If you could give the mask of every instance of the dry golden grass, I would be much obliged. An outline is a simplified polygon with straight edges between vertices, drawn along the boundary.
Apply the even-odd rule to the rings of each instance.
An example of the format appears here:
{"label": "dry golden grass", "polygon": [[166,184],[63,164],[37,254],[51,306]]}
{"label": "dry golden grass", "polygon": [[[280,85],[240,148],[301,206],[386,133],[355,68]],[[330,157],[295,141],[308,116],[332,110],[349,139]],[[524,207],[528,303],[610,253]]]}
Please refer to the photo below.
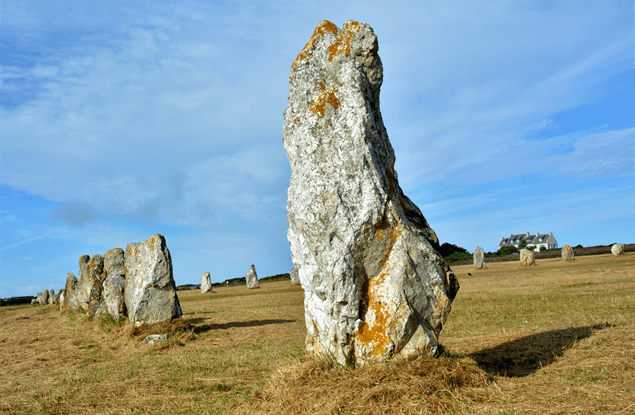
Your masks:
{"label": "dry golden grass", "polygon": [[[74,312],[61,313],[53,306],[3,307],[0,313],[0,412],[5,413],[42,413],[47,414],[218,413],[417,414],[440,413],[526,414],[613,413],[634,414],[635,336],[633,322],[635,299],[634,254],[618,258],[606,255],[577,257],[575,261],[539,260],[536,267],[520,267],[515,263],[491,263],[486,270],[475,271],[471,266],[453,266],[462,286],[440,338],[445,351],[439,358],[399,360],[357,368],[343,367],[330,361],[305,356],[303,297],[301,288],[286,281],[261,284],[261,290],[249,290],[244,286],[215,288],[213,294],[200,294],[199,290],[178,292],[184,316],[173,324],[135,328],[126,323],[88,321]],[[170,333],[170,341],[148,347],[140,342],[150,333]]]}

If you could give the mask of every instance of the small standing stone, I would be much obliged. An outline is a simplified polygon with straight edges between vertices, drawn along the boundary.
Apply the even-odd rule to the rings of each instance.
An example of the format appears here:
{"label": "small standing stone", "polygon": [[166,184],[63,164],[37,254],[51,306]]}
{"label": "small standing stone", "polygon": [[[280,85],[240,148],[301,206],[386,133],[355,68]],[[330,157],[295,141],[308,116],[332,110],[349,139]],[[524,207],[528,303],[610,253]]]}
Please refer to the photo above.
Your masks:
{"label": "small standing stone", "polygon": [[64,301],[61,305],[61,308],[68,308],[73,309],[79,307],[79,302],[77,290],[78,286],[78,280],[72,272],[68,272],[64,292],[65,290],[65,297]]}
{"label": "small standing stone", "polygon": [[300,284],[300,281],[298,267],[294,267],[290,272],[290,277],[293,284]]}
{"label": "small standing stone", "polygon": [[573,249],[567,244],[562,248],[561,252],[562,260],[566,261],[575,259]]}
{"label": "small standing stone", "polygon": [[535,265],[535,255],[533,251],[531,250],[525,249],[521,251],[520,256],[520,261],[522,265],[526,265],[527,266],[531,265]]}
{"label": "small standing stone", "polygon": [[204,272],[201,277],[201,293],[213,292],[212,291],[212,286],[209,272]]}
{"label": "small standing stone", "polygon": [[66,306],[64,306],[66,303],[66,293],[65,289],[61,289],[59,293],[58,294],[59,296],[58,303],[60,307],[60,309],[62,309]]}
{"label": "small standing stone", "polygon": [[54,305],[55,303],[55,293],[54,289],[52,289],[49,291],[49,295],[48,304],[50,305]]}
{"label": "small standing stone", "polygon": [[247,286],[249,288],[259,288],[259,284],[255,266],[252,264],[248,272],[245,277]]}
{"label": "small standing stone", "polygon": [[473,255],[473,259],[474,267],[478,269],[482,269],[485,265],[484,260],[484,253],[482,249],[478,246],[477,246],[475,250]]}
{"label": "small standing stone", "polygon": [[611,253],[615,256],[620,256],[624,255],[624,246],[625,245],[616,243],[616,244],[613,245],[611,249]]}
{"label": "small standing stone", "polygon": [[40,304],[44,305],[48,304],[49,295],[49,291],[48,290],[44,290],[44,291],[42,294],[41,300]]}

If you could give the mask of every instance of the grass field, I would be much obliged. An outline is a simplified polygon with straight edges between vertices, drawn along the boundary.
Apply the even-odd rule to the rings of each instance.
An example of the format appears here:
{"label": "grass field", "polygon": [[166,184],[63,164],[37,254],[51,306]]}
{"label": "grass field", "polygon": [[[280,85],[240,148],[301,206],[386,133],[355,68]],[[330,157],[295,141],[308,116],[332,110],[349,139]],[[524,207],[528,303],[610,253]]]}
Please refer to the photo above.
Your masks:
{"label": "grass field", "polygon": [[249,290],[244,286],[216,287],[213,294],[201,294],[199,290],[178,291],[185,322],[172,330],[169,341],[155,345],[141,344],[149,330],[135,330],[126,322],[92,322],[73,312],[60,312],[56,306],[26,306],[4,307],[0,310],[0,409],[1,413],[85,414],[181,414],[228,413],[411,414],[443,413],[470,414],[635,414],[635,254],[617,258],[605,255],[579,257],[570,263],[555,259],[540,260],[535,267],[521,267],[515,262],[492,263],[478,272],[468,265],[452,267],[462,285],[440,338],[444,351],[438,358],[393,361],[356,368],[342,367],[326,359],[310,358],[303,353],[305,332],[302,288],[287,281],[262,283],[260,289]]}

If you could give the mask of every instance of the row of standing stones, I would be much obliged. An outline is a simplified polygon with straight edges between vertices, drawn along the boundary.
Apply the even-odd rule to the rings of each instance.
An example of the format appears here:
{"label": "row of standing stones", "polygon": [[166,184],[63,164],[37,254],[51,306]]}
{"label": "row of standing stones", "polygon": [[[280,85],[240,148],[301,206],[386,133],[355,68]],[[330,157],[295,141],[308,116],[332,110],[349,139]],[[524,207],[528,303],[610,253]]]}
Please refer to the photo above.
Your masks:
{"label": "row of standing stones", "polygon": [[[121,248],[115,248],[106,252],[103,257],[97,253],[91,258],[86,255],[79,258],[79,276],[68,273],[65,287],[56,297],[61,309],[77,309],[95,319],[107,312],[116,319],[126,317],[136,325],[155,323],[181,317],[182,313],[174,282],[171,257],[164,236],[157,234],[143,242],[127,244],[125,253]],[[45,290],[45,294],[38,294],[37,298],[52,297]]]}
{"label": "row of standing stones", "polygon": [[[480,269],[485,268],[485,259],[483,250],[477,246],[473,255],[473,263],[475,268]],[[520,253],[520,261],[521,265],[535,265],[535,256],[532,250],[523,249]],[[569,245],[565,245],[561,250],[561,256],[563,261],[570,261],[575,260],[574,250]],[[611,248],[612,255],[616,256],[620,256],[624,255],[624,245],[615,243]]]}

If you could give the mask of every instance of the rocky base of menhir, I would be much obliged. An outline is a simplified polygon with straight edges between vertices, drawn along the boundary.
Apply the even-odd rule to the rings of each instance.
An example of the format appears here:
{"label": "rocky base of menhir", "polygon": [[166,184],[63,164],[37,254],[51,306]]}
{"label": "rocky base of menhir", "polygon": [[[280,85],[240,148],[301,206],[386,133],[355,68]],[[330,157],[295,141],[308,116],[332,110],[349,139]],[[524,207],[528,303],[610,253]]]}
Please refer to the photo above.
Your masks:
{"label": "rocky base of menhir", "polygon": [[459,285],[448,265],[437,252],[438,240],[420,210],[401,190],[394,167],[395,157],[379,109],[379,95],[383,77],[383,68],[378,53],[378,39],[369,24],[347,21],[341,30],[329,21],[322,21],[293,64],[289,80],[289,105],[284,114],[283,140],[292,171],[288,196],[288,234],[294,266],[305,294],[305,318],[308,332],[306,343],[308,352],[332,356],[341,363],[381,360],[395,356],[433,355],[438,349],[438,336],[446,320]]}

